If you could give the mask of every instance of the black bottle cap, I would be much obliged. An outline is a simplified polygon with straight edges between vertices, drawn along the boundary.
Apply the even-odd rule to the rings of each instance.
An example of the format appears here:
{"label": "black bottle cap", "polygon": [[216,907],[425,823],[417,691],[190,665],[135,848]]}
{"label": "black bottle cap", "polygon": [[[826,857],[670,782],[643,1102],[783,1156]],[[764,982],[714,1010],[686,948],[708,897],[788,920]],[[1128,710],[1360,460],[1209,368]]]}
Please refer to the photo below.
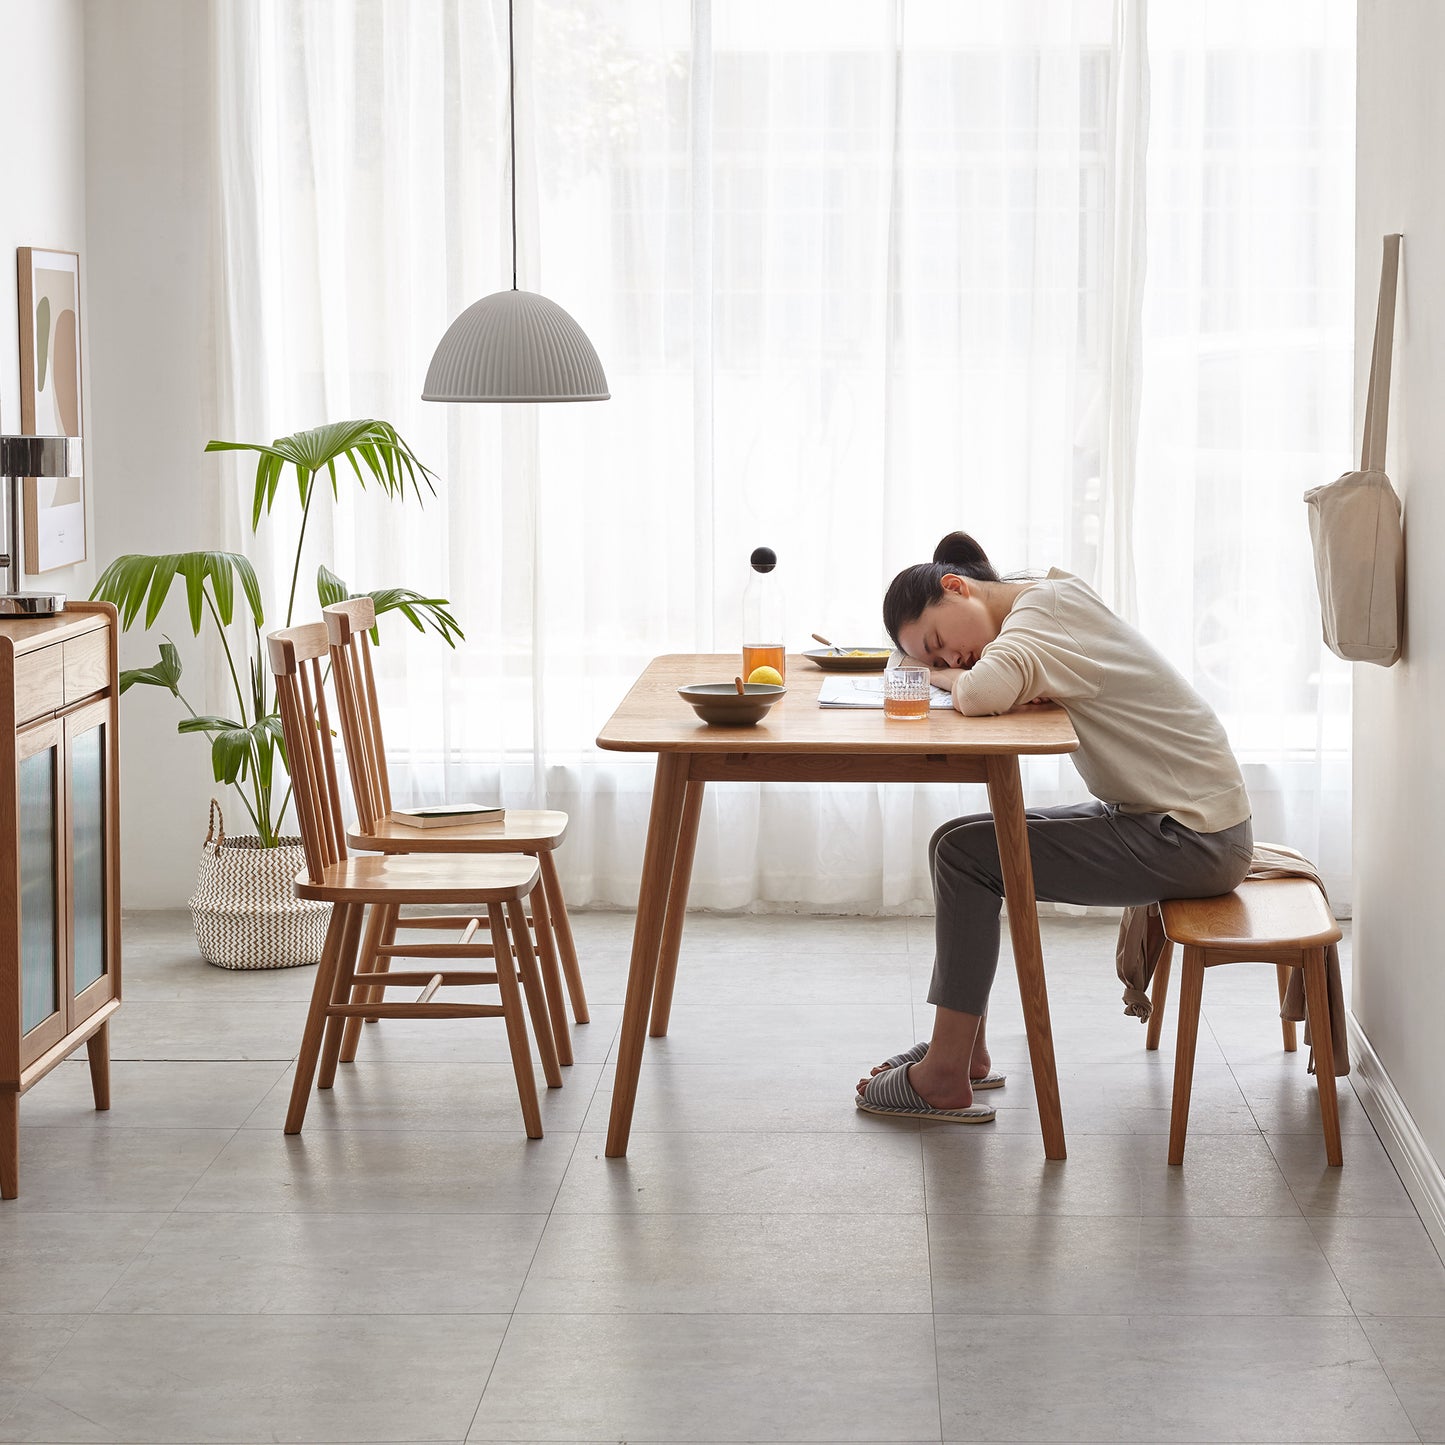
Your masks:
{"label": "black bottle cap", "polygon": [[776,566],[777,558],[773,549],[766,547],[758,547],[752,553],[750,559],[752,569],[760,573],[770,572]]}

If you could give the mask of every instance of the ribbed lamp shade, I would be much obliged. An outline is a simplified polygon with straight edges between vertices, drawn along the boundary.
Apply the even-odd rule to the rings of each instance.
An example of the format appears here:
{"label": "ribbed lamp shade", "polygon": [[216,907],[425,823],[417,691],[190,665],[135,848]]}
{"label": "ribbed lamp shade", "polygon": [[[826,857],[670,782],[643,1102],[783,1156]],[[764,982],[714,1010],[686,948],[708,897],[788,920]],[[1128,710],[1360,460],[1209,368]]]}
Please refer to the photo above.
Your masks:
{"label": "ribbed lamp shade", "polygon": [[488,295],[461,312],[444,334],[430,363],[422,395],[424,400],[450,402],[558,402],[607,400],[611,395],[598,355],[583,330],[565,310],[539,294],[513,289]]}

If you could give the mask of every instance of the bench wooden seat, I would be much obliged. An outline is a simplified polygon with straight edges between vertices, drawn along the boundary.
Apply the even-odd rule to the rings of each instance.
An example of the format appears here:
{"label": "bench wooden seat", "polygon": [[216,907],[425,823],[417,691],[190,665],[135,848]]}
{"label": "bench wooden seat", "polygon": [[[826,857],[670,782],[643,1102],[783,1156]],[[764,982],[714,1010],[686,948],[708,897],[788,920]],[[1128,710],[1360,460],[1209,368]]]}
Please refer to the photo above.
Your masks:
{"label": "bench wooden seat", "polygon": [[[1316,1066],[1316,1075],[1328,1163],[1338,1167],[1343,1161],[1328,1004],[1325,951],[1342,936],[1319,888],[1308,878],[1248,879],[1232,893],[1215,897],[1164,901],[1160,906],[1167,943],[1155,972],[1147,1048],[1157,1048],[1167,990],[1173,943],[1184,949],[1168,1162],[1183,1163],[1204,973],[1208,967],[1237,962],[1275,963],[1280,997],[1282,1001],[1290,967],[1303,969]],[[1285,1050],[1294,1049],[1294,1024],[1284,1021]]]}

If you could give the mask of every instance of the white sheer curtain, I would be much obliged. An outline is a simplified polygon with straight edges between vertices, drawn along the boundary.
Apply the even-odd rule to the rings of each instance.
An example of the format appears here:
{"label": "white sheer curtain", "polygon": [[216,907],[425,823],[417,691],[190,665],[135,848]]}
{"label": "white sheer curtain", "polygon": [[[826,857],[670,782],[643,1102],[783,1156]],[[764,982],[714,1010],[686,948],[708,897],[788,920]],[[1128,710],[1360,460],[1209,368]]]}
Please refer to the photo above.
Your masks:
{"label": "white sheer curtain", "polygon": [[[314,528],[312,551],[359,588],[397,582],[451,598],[468,636],[456,653],[393,625],[381,650],[388,744],[400,793],[419,800],[467,795],[567,808],[573,823],[559,860],[574,903],[635,903],[652,761],[598,752],[591,739],[651,655],[735,647],[747,553],[771,544],[789,595],[789,638],[877,639],[883,586],[955,526],[974,531],[1004,570],[1062,566],[1085,576],[1157,638],[1222,711],[1249,769],[1261,831],[1348,870],[1347,679],[1319,657],[1300,492],[1343,469],[1349,448],[1353,6],[1342,0],[1288,4],[1273,31],[1249,4],[1207,6],[1208,20],[1138,0],[726,0],[517,0],[519,281],[572,310],[599,348],[615,398],[608,404],[549,408],[441,407],[417,399],[430,350],[458,309],[508,282],[505,0],[260,0],[213,6],[224,306],[219,332],[228,434],[254,440],[348,416],[389,418],[441,476],[438,498],[419,509],[348,489]],[[779,785],[710,790],[691,895],[701,907],[870,911],[929,907],[924,843],[938,821],[985,805],[981,789]],[[1084,797],[1071,764],[1040,762],[1025,777],[1031,802]],[[230,542],[256,554],[274,589],[289,581],[284,548],[255,542],[238,503]]]}

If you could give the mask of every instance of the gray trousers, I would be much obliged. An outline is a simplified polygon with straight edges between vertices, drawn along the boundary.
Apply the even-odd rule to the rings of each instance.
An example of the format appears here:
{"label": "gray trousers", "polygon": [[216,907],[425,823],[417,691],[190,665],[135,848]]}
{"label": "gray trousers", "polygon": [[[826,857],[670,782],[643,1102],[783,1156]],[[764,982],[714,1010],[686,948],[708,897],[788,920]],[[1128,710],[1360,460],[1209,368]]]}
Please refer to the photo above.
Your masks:
{"label": "gray trousers", "polygon": [[[1170,898],[1214,896],[1232,891],[1245,878],[1253,849],[1250,821],[1213,834],[1196,833],[1165,813],[1124,813],[1116,805],[1094,802],[1025,811],[1036,899],[1081,905],[1134,906]],[[935,1005],[980,1016],[985,1013],[998,962],[1003,883],[992,814],[984,813],[955,819],[939,828],[930,842],[930,862],[936,906],[935,964],[928,999]]]}

